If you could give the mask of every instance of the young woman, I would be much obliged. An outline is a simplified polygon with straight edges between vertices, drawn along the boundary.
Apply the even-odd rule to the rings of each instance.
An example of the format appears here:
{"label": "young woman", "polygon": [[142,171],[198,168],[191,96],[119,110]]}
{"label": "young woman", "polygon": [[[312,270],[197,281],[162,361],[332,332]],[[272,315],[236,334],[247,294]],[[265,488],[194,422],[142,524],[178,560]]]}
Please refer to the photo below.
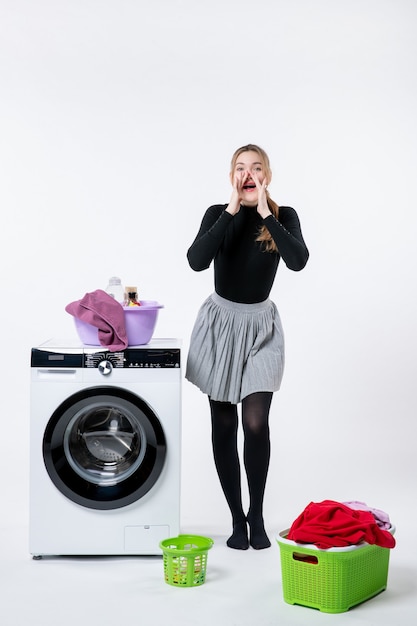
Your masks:
{"label": "young woman", "polygon": [[[269,297],[281,257],[289,269],[299,272],[306,264],[309,254],[302,235],[298,217],[293,207],[279,206],[269,197],[268,186],[272,178],[268,155],[258,146],[250,144],[238,149],[232,157],[230,176],[232,192],[229,204],[210,206],[204,215],[199,231],[187,254],[190,267],[196,271],[206,270],[214,259],[214,293],[208,297],[200,308],[191,337],[185,377],[208,395],[211,413],[214,460],[222,488],[232,515],[233,532],[227,541],[228,547],[245,550],[251,545],[255,549],[268,548],[271,544],[263,526],[263,501],[270,456],[269,413],[273,392],[280,388],[284,365],[284,337],[278,310]],[[237,444],[238,415],[237,406],[240,402],[241,407],[244,442],[243,456],[250,498],[249,511],[245,514],[242,503],[240,466]]]}

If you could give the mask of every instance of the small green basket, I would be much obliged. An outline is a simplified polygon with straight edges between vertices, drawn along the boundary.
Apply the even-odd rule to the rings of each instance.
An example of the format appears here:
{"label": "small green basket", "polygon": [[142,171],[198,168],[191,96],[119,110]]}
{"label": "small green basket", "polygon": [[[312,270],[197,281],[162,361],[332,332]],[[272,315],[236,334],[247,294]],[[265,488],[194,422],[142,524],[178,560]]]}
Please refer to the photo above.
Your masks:
{"label": "small green basket", "polygon": [[[283,594],[285,602],[314,608],[326,613],[342,613],[385,590],[387,584],[390,549],[364,543],[343,548],[331,548],[327,550],[320,550],[316,546],[296,543],[285,538],[289,531],[285,529],[277,538],[280,550]],[[394,527],[389,531],[394,533]]]}
{"label": "small green basket", "polygon": [[202,585],[205,581],[207,565],[207,559],[208,551],[213,545],[213,540],[206,537],[194,535],[179,535],[178,537],[165,539],[159,543],[160,547],[163,551],[164,577],[167,584],[178,587],[193,587]]}

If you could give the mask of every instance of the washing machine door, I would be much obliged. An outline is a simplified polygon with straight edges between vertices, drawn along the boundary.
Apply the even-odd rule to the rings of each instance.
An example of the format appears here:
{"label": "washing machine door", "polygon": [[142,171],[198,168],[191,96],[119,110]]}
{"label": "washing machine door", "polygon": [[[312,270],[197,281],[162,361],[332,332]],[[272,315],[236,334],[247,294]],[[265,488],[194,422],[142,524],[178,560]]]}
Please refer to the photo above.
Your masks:
{"label": "washing machine door", "polygon": [[112,386],[88,388],[68,397],[56,410],[48,422],[43,439],[43,455],[46,468],[53,483],[66,497],[83,506],[94,509],[116,509],[132,503],[144,496],[155,484],[162,470],[166,454],[166,441],[162,427],[155,413],[142,398],[124,389]]}

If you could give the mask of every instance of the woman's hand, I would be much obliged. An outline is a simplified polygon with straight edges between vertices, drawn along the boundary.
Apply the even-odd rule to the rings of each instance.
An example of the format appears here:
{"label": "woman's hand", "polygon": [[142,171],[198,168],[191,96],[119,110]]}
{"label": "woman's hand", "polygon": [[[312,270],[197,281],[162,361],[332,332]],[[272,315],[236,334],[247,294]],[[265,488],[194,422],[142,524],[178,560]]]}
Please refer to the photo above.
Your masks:
{"label": "woman's hand", "polygon": [[252,178],[256,186],[258,194],[258,198],[257,211],[263,219],[272,214],[268,206],[267,199],[267,178],[265,177],[261,183],[255,171],[252,175]]}
{"label": "woman's hand", "polygon": [[233,215],[237,214],[239,211],[242,197],[243,185],[246,178],[246,172],[242,171],[234,173],[233,182],[233,189],[229,204],[226,211]]}

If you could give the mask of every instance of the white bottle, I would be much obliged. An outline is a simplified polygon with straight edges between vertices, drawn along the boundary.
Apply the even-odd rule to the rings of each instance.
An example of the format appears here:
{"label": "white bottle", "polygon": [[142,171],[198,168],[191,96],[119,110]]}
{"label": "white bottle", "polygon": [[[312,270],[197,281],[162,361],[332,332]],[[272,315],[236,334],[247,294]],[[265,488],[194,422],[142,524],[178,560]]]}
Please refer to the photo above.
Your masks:
{"label": "white bottle", "polygon": [[124,289],[121,283],[121,279],[117,277],[111,277],[105,291],[110,295],[118,302],[123,306],[124,300]]}

